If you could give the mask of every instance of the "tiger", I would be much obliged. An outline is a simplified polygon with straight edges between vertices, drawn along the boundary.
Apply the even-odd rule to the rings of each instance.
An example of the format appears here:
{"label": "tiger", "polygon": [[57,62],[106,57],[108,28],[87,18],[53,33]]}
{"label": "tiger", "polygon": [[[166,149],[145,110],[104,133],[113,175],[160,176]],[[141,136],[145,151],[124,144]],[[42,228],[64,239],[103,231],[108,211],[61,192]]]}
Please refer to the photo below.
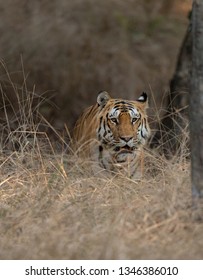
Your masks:
{"label": "tiger", "polygon": [[150,135],[150,129],[146,110],[148,107],[148,96],[144,91],[137,100],[133,101],[128,100],[111,98],[108,92],[103,91],[98,94],[96,104],[91,106],[85,110],[76,122],[73,131],[73,140],[75,149],[78,153],[86,158],[90,157],[94,162],[93,166],[99,166],[101,170],[105,170],[111,173],[120,172],[133,179],[137,174],[140,178],[140,171],[142,163],[142,157],[143,149]]}

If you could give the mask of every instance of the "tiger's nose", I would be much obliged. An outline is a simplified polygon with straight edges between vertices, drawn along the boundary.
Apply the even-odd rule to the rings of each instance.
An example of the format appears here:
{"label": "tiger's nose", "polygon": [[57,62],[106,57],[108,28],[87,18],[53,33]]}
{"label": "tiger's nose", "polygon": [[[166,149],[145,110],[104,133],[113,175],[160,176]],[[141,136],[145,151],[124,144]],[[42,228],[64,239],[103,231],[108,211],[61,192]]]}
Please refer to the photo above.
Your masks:
{"label": "tiger's nose", "polygon": [[126,143],[130,141],[133,137],[120,137],[120,139],[121,139],[126,142]]}

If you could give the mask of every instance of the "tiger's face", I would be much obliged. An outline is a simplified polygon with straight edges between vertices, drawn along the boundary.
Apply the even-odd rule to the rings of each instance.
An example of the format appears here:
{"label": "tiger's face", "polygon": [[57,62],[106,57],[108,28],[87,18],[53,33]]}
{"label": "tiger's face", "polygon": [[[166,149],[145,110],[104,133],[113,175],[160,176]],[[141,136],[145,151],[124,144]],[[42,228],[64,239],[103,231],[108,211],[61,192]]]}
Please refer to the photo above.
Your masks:
{"label": "tiger's face", "polygon": [[102,148],[107,149],[113,154],[116,161],[125,161],[126,156],[129,156],[129,154],[134,154],[139,147],[145,144],[146,141],[149,136],[150,132],[146,117],[147,100],[147,96],[144,92],[137,101],[127,101],[119,99],[111,99],[101,100],[104,102],[97,103],[101,106],[100,117],[100,124],[99,128],[97,132],[97,136]]}

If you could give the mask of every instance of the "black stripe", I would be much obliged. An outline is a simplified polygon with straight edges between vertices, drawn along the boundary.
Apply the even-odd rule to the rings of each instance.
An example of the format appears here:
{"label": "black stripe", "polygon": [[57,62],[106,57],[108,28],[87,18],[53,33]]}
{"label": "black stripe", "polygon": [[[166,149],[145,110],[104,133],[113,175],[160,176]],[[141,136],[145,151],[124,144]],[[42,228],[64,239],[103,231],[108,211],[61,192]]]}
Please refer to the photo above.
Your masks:
{"label": "black stripe", "polygon": [[126,103],[122,103],[114,104],[116,105],[112,108],[116,109],[120,109],[123,110],[121,109],[126,108],[130,110],[131,108],[132,110],[135,109],[135,105],[134,107],[132,104],[125,102]]}
{"label": "black stripe", "polygon": [[142,128],[143,126],[145,129],[145,125],[142,123],[146,120],[145,119],[143,120],[142,118],[141,123],[141,134],[142,138],[146,139],[144,138],[147,138],[143,135]]}
{"label": "black stripe", "polygon": [[[115,109],[114,115],[118,110],[119,112],[120,108],[119,109],[114,107],[111,109]],[[109,114],[109,117],[113,116],[115,116],[111,114],[110,116]],[[108,118],[108,113],[106,117],[107,118]]]}
{"label": "black stripe", "polygon": [[103,148],[100,144],[99,149],[99,158],[100,156],[101,154],[102,156]]}
{"label": "black stripe", "polygon": [[104,169],[108,169],[107,168],[104,163],[103,158],[103,148],[100,144],[99,149],[99,161],[101,165]]}
{"label": "black stripe", "polygon": [[116,109],[120,109],[120,105],[116,105],[112,108]]}
{"label": "black stripe", "polygon": [[103,117],[100,117],[99,128],[100,129],[101,129],[103,120]]}
{"label": "black stripe", "polygon": [[104,138],[107,134],[106,121],[106,119],[103,124],[104,126],[104,132],[103,136]]}

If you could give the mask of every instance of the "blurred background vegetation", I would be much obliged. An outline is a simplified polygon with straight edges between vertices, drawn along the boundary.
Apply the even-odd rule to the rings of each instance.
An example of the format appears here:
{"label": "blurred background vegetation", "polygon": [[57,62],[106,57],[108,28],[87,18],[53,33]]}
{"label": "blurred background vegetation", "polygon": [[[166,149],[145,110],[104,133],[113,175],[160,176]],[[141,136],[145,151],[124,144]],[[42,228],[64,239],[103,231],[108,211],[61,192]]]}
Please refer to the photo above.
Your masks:
{"label": "blurred background vegetation", "polygon": [[[85,107],[95,103],[96,97],[100,90],[106,90],[114,97],[133,99],[139,96],[142,91],[148,92],[150,97],[150,112],[151,120],[155,122],[157,113],[161,115],[165,105],[164,99],[169,89],[169,83],[174,71],[179,50],[188,25],[188,13],[191,8],[192,0],[105,0],[101,1],[91,0],[38,0],[34,1],[24,0],[10,0],[4,1],[0,0],[0,30],[1,34],[0,55],[0,74],[1,92],[0,101],[1,107],[8,106],[7,114],[9,115],[9,105],[12,113],[18,106],[18,100],[15,93],[35,92],[36,96],[42,96],[46,98],[47,102],[41,102],[40,111],[57,129],[62,129],[65,122],[70,130],[76,119]],[[1,122],[5,117],[2,109],[0,115]]]}

